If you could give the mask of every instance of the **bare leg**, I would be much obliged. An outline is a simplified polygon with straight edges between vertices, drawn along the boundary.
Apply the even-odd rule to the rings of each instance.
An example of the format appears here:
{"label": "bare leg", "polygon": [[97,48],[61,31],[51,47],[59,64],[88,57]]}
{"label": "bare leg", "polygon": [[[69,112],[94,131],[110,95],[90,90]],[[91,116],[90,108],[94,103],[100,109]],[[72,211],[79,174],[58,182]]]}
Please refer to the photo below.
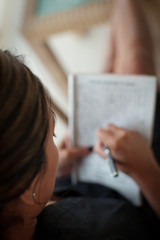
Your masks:
{"label": "bare leg", "polygon": [[108,64],[107,62],[106,72],[112,72],[122,74],[155,74],[153,55],[152,44],[151,38],[148,26],[139,0],[115,0],[114,5],[113,13],[111,21],[111,27],[110,46],[111,48],[108,54],[107,61],[113,61]]}
{"label": "bare leg", "polygon": [[109,37],[107,44],[107,51],[106,51],[107,53],[105,57],[105,63],[104,72],[108,73],[112,73],[114,71],[114,67],[115,53],[114,40],[112,34],[113,36],[112,25],[110,30]]}

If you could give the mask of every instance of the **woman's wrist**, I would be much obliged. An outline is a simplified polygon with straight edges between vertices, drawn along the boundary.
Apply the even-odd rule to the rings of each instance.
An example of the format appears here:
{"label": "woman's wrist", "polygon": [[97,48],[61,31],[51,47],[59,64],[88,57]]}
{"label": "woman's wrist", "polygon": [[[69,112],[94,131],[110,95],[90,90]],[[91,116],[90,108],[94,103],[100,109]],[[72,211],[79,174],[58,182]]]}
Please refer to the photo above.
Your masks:
{"label": "woman's wrist", "polygon": [[156,165],[152,165],[149,169],[145,169],[144,167],[144,171],[138,174],[135,174],[133,178],[136,181],[145,197],[157,214],[160,216],[160,209],[159,205],[160,199],[160,194],[159,190],[160,188],[160,168],[158,164],[154,164]]}

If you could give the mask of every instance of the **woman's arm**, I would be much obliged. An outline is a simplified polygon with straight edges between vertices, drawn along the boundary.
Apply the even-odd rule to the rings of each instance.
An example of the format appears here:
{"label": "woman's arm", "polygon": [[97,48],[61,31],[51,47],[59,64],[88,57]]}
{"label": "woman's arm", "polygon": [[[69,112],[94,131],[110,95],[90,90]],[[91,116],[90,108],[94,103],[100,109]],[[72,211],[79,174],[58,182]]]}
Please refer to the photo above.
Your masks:
{"label": "woman's arm", "polygon": [[104,152],[102,146],[104,144],[110,148],[111,152],[116,164],[117,168],[130,176],[137,182],[141,189],[141,190],[153,209],[160,218],[160,190],[159,192],[160,186],[160,167],[156,161],[152,151],[142,136],[137,132],[120,128],[113,125],[109,125],[104,129],[98,129],[97,134],[98,140],[94,150],[98,153],[103,157],[105,157]]}

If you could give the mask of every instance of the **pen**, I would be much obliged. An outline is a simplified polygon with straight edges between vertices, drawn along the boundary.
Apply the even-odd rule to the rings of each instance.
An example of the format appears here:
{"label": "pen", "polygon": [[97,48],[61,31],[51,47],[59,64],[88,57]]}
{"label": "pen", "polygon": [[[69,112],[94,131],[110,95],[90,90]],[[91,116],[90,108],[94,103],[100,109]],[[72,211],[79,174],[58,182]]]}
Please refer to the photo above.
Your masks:
{"label": "pen", "polygon": [[113,159],[111,155],[110,149],[106,146],[104,144],[104,152],[106,156],[106,161],[107,159],[108,163],[111,173],[111,175],[114,177],[118,176],[118,172]]}

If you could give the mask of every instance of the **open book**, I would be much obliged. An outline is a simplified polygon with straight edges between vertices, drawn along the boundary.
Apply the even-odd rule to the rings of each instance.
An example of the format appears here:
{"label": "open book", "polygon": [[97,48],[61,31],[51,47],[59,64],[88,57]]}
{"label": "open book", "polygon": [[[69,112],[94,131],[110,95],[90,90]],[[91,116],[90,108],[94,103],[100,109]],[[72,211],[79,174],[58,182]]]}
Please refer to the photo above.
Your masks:
{"label": "open book", "polygon": [[[71,131],[71,143],[76,146],[94,146],[96,142],[96,130],[100,127],[104,127],[109,123],[115,124],[116,126],[139,131],[149,144],[151,145],[153,128],[155,108],[157,81],[156,76],[130,75],[105,74],[101,75],[69,75],[68,79],[69,101],[69,124]],[[80,180],[86,182],[98,183],[116,190],[134,204],[138,206],[142,204],[141,195],[141,191],[135,181],[119,170],[119,176],[115,178],[111,177],[111,176],[108,164],[97,153],[92,153],[80,161],[75,163],[72,173],[72,177],[73,183],[79,179]]]}

